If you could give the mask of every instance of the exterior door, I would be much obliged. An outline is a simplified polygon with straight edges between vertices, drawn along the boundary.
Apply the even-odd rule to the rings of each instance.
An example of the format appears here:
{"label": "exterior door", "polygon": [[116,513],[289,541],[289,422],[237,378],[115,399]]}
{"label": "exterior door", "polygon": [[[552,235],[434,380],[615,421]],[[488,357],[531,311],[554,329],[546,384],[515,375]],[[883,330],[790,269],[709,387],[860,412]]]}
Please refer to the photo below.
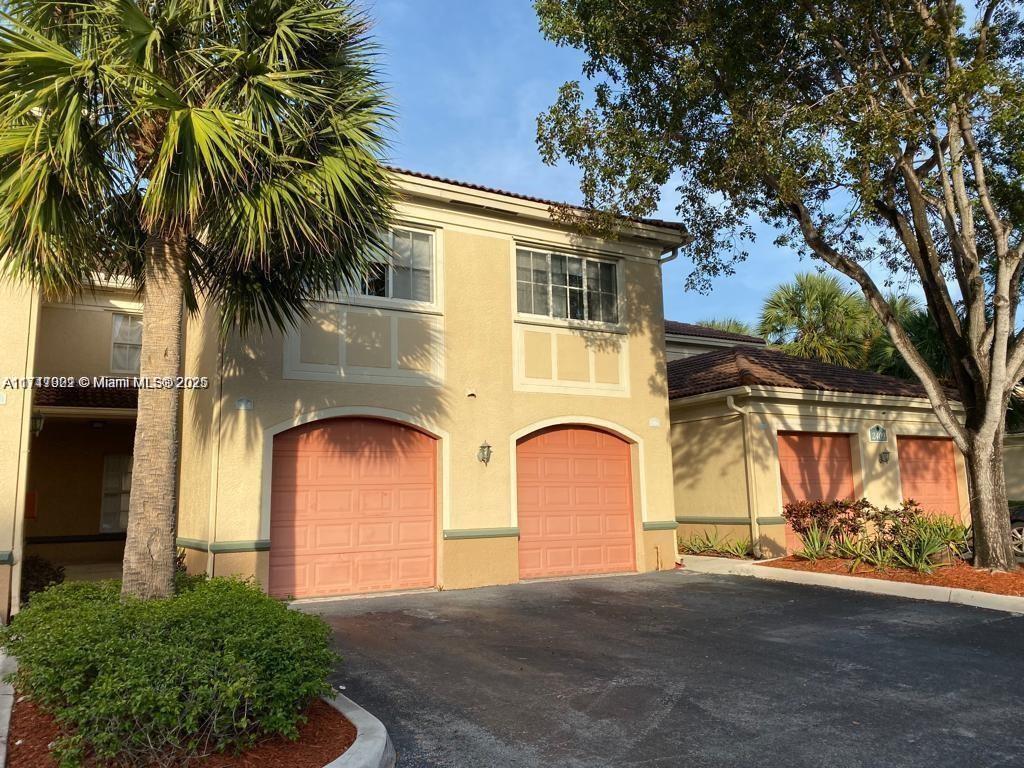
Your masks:
{"label": "exterior door", "polygon": [[275,436],[273,452],[269,593],[278,596],[315,597],[435,586],[436,518],[435,439],[409,427],[384,420],[347,418],[310,423]]}
{"label": "exterior door", "polygon": [[899,436],[897,440],[902,498],[917,500],[925,513],[960,519],[960,505],[954,444],[952,440],[947,438],[913,437]]}
{"label": "exterior door", "polygon": [[[798,501],[829,500],[851,498],[855,495],[850,435],[800,432],[789,432],[778,434],[779,459],[783,505]],[[787,526],[786,543],[788,552],[799,550],[802,546],[797,535]]]}
{"label": "exterior door", "polygon": [[630,445],[621,439],[601,430],[577,426],[560,426],[538,432],[519,442],[517,449],[517,470],[520,578],[529,578],[634,571],[635,565]]}

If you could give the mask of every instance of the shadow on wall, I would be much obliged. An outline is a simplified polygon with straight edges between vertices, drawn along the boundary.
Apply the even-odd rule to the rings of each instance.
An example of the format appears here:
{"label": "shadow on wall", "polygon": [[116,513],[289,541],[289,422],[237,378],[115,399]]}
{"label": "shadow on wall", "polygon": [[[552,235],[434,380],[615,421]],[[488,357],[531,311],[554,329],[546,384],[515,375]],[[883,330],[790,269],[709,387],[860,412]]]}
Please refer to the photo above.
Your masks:
{"label": "shadow on wall", "polygon": [[[661,398],[667,398],[668,392],[666,362],[664,350],[664,313],[662,297],[661,268],[644,263],[642,267],[635,262],[626,260],[622,271],[623,285],[619,286],[621,300],[619,321],[632,343],[642,340],[649,345],[650,356],[654,363],[647,380],[650,395]],[[617,352],[622,348],[620,334],[591,330],[584,327],[573,327],[572,333],[581,337],[590,351]],[[588,244],[583,237],[569,233],[573,245],[582,247]],[[657,270],[656,276],[648,278],[636,274],[640,270]]]}
{"label": "shadow on wall", "polygon": [[[750,415],[750,443],[745,448],[742,417],[738,414],[718,415],[693,411],[688,415],[693,421],[672,424],[673,474],[677,517],[718,519],[731,518],[738,520],[736,525],[717,526],[718,532],[723,538],[749,537],[749,506],[745,451],[749,451],[754,476],[753,501],[755,513],[760,518],[781,516],[781,508],[778,502],[778,463],[775,453],[775,441],[767,434],[766,423],[755,415]],[[784,554],[781,543],[767,537],[763,528],[760,543],[765,554],[773,556]],[[715,523],[688,523],[684,525],[683,536],[703,530],[714,534]],[[771,487],[760,487],[767,482]]]}
{"label": "shadow on wall", "polygon": [[[719,517],[739,514],[746,511],[746,485],[743,446],[742,422],[739,415],[672,424],[672,442],[674,486],[677,492],[677,516],[697,516]],[[686,493],[700,500],[691,506],[685,502]],[[678,498],[681,491],[684,499]]]}
{"label": "shadow on wall", "polygon": [[[291,418],[300,419],[303,415],[343,407],[375,407],[402,413],[421,423],[438,423],[448,412],[448,399],[442,386],[380,383],[348,383],[343,379],[326,381],[284,378],[282,359],[285,335],[278,332],[264,331],[245,338],[234,335],[222,342],[216,334],[203,333],[198,355],[215,372],[217,356],[220,351],[224,392],[257,392],[255,408],[260,409],[260,401],[272,400],[277,415],[265,422],[259,418],[240,417],[246,413],[237,409],[233,394],[218,394],[216,381],[211,382],[211,399],[221,398],[222,435],[235,441],[240,434],[247,448],[252,451],[262,446],[265,428]],[[399,363],[407,369],[426,369],[434,358],[434,350],[443,349],[441,332],[432,326],[423,326],[417,349],[403,352]],[[370,348],[381,343],[380,335],[375,330],[357,325],[346,325],[341,328],[323,328],[339,334],[339,340],[354,347]],[[190,415],[192,426],[201,441],[212,437],[215,425],[202,409],[195,408]],[[401,440],[392,448],[402,449]],[[244,381],[244,387],[232,386]],[[324,323],[314,318],[313,323]]]}

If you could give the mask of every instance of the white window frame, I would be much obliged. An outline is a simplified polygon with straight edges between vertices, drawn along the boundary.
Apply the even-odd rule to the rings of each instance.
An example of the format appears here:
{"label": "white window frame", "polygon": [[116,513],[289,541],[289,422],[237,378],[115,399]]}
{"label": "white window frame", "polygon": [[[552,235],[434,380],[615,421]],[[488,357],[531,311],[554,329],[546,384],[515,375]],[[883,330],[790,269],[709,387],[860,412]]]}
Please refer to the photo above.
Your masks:
{"label": "white window frame", "polygon": [[[115,336],[115,322],[114,318],[117,316],[129,317],[142,319],[142,313],[124,311],[111,312],[110,356],[110,369],[112,373],[121,374],[138,375],[140,370],[134,370],[119,368],[115,365],[115,356],[114,351],[115,345],[120,344],[124,346],[136,346],[134,345],[127,345],[122,342],[118,342]],[[141,370],[141,359],[142,343],[138,345],[140,352],[140,368]]]}
{"label": "white window frame", "polygon": [[[125,526],[120,528],[121,508],[123,499],[126,495],[130,504],[131,484],[130,480],[132,472],[133,456],[129,454],[109,454],[104,456],[102,476],[100,521],[98,533],[121,533],[127,531],[127,516],[125,516]],[[108,523],[107,514],[108,498],[116,501],[116,506],[117,527],[111,527]],[[114,470],[118,471],[118,485],[120,489],[116,492],[107,490],[108,473]],[[129,479],[127,491],[123,487],[126,473]],[[117,467],[113,466],[116,461]]]}
{"label": "white window frame", "polygon": [[[332,295],[326,301],[348,305],[423,312],[425,313],[440,314],[442,289],[442,263],[440,241],[440,228],[400,222],[393,225],[392,230],[404,230],[429,236],[431,247],[430,259],[431,297],[430,301],[366,295],[361,292],[361,286]],[[389,265],[387,274],[388,292],[390,294],[393,271]]]}
{"label": "white window frame", "polygon": [[[623,259],[589,253],[583,253],[520,241],[513,243],[511,261],[512,283],[512,298],[515,318],[522,322],[563,327],[584,328],[614,332],[623,332],[624,325],[623,276]],[[548,285],[549,292],[548,297],[549,314],[540,314],[520,311],[518,297],[518,257],[521,250],[548,256],[548,274],[551,275],[550,264],[551,256],[559,256],[580,259],[583,263],[583,271],[584,281],[582,289],[585,315],[587,305],[586,262],[591,261],[614,265],[616,274],[616,306],[617,322],[610,322],[599,320],[579,319],[557,317],[549,313],[552,306],[550,278]]]}

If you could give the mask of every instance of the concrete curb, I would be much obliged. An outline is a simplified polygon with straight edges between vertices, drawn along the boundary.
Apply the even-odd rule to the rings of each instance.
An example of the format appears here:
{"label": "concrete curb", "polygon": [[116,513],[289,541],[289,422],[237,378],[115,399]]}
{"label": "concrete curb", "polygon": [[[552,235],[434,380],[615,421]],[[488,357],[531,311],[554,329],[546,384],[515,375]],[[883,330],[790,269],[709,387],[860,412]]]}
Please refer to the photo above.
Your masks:
{"label": "concrete curb", "polygon": [[683,555],[679,561],[683,569],[701,573],[731,575],[753,576],[752,570],[755,561],[735,558],[689,555]]}
{"label": "concrete curb", "polygon": [[346,717],[356,727],[357,735],[355,742],[339,757],[323,768],[394,768],[397,758],[396,753],[385,726],[374,716],[344,695],[337,694],[333,700],[326,700]]}
{"label": "concrete curb", "polygon": [[1009,596],[956,588],[943,587],[835,574],[828,574],[769,567],[751,561],[735,560],[724,560],[720,558],[684,556],[684,569],[699,573],[737,575],[772,581],[777,581],[937,602],[964,605],[1017,614],[1024,614],[1024,597]]}
{"label": "concrete curb", "polygon": [[[14,700],[14,691],[12,683],[0,682],[0,767],[6,766],[7,756],[7,747],[10,725],[10,721]],[[15,659],[4,654],[0,654],[0,678],[4,678],[17,670],[17,663]]]}

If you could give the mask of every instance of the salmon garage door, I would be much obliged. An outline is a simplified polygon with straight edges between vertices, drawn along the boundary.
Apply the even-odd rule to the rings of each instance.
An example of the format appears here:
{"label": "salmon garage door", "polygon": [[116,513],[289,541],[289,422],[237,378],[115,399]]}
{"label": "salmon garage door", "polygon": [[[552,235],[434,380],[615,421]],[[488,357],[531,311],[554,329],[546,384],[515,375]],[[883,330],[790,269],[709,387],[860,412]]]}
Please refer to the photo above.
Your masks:
{"label": "salmon garage door", "polygon": [[[848,435],[798,432],[790,432],[777,435],[783,504],[800,501],[829,500],[851,498],[855,495],[850,439]],[[786,543],[789,551],[798,551],[802,547],[797,536],[787,527]]]}
{"label": "salmon garage door", "polygon": [[916,500],[926,513],[960,519],[960,507],[955,456],[953,441],[947,438],[901,437],[897,439],[902,498]]}
{"label": "salmon garage door", "polygon": [[596,429],[573,426],[546,429],[520,441],[517,447],[517,476],[520,577],[527,578],[635,571],[630,445],[617,437]]}
{"label": "salmon garage door", "polygon": [[275,436],[273,452],[269,590],[275,596],[311,597],[428,587],[435,585],[435,512],[436,496],[435,439],[408,427],[383,420],[355,418],[314,422]]}

